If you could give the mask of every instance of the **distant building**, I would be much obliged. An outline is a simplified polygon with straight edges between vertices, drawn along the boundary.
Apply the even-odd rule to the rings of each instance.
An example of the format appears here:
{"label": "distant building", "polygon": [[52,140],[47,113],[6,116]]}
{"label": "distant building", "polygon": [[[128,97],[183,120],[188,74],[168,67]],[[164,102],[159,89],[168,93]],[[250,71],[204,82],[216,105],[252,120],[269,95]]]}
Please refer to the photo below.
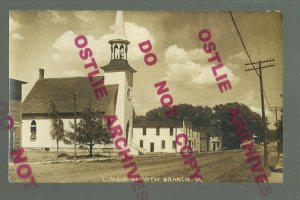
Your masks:
{"label": "distant building", "polygon": [[22,96],[22,84],[26,84],[27,82],[22,81],[10,78],[9,81],[9,112],[10,116],[12,116],[14,120],[14,127],[12,131],[12,136],[15,140],[9,140],[12,142],[11,147],[15,149],[20,147],[22,143],[22,110],[21,106]]}
{"label": "distant building", "polygon": [[194,128],[191,122],[185,120],[181,121],[171,120],[152,121],[150,120],[140,119],[138,120],[134,120],[133,129],[133,136],[132,140],[134,144],[139,144],[140,152],[145,153],[157,152],[166,153],[176,153],[180,150],[176,144],[176,137],[178,134],[185,133],[188,138],[187,144],[191,147],[193,151],[197,153],[202,152],[215,151],[220,150],[220,139],[217,135],[217,127],[199,128]]}

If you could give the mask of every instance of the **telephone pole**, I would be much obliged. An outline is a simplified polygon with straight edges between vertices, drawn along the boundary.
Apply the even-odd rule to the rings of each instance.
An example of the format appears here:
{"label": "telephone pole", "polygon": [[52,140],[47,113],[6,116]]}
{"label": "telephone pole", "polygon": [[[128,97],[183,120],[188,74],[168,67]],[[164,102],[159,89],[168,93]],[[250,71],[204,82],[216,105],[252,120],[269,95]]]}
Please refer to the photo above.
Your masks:
{"label": "telephone pole", "polygon": [[[259,76],[260,86],[261,100],[262,118],[263,131],[264,147],[264,165],[265,167],[268,166],[268,160],[267,141],[267,137],[265,127],[265,115],[264,98],[263,79],[262,69],[271,67],[275,66],[272,62],[276,61],[273,59],[268,59],[270,60],[266,60],[262,61],[260,60],[256,62],[246,63],[245,62],[246,67],[247,65],[251,65],[252,67],[245,70],[246,71],[250,71],[255,70],[256,74]],[[265,64],[266,63],[268,64]]]}
{"label": "telephone pole", "polygon": [[279,135],[280,133],[278,119],[277,114],[280,109],[281,113],[283,108],[281,107],[276,106],[274,107],[270,107],[270,111],[274,111],[275,112],[276,120],[277,136],[277,141],[278,155],[280,154],[280,146],[279,142],[280,138]]}
{"label": "telephone pole", "polygon": [[275,112],[276,120],[276,126],[278,126],[278,122],[277,111],[280,111],[278,110],[282,111],[282,107],[276,106],[272,107],[270,107],[270,111],[274,111]]}

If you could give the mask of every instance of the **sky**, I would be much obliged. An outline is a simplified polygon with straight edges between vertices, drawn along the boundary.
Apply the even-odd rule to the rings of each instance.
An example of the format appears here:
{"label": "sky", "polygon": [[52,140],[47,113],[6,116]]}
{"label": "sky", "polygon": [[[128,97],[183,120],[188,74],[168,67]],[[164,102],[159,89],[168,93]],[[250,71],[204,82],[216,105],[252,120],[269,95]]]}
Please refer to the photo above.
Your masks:
{"label": "sky", "polygon": [[[247,105],[254,111],[261,114],[260,94],[258,77],[254,71],[245,72],[245,69],[252,66],[245,66],[249,61],[230,16],[229,12],[192,12],[178,11],[174,12],[164,11],[123,11],[125,34],[130,43],[128,53],[129,64],[138,72],[134,74],[133,95],[133,104],[137,114],[142,115],[154,108],[162,106],[153,84],[162,80],[166,80],[175,104],[186,103],[196,105],[213,107],[214,105],[232,102],[239,102]],[[39,77],[39,68],[45,68],[45,78],[73,77],[87,76],[87,71],[82,67],[84,63],[78,56],[78,50],[74,43],[74,38],[78,35],[86,35],[88,39],[88,45],[92,50],[96,61],[99,67],[108,64],[110,57],[110,46],[107,42],[114,37],[113,33],[116,11],[10,11],[9,24],[9,70],[10,77],[27,82],[23,87],[23,99],[25,98]],[[252,61],[275,59],[275,67],[263,69],[263,80],[265,93],[271,106],[282,106],[282,99],[279,95],[283,93],[282,28],[282,14],[278,12],[232,12]],[[198,37],[198,32],[206,27],[212,34],[212,40],[215,44],[224,65],[224,69],[232,85],[232,89],[221,94],[211,70],[212,64],[208,62],[209,56],[201,49],[202,45]],[[139,51],[138,44],[146,40],[150,40],[153,47],[152,52],[158,57],[158,62],[152,66],[145,65],[143,54]],[[268,127],[274,129],[275,115],[270,111],[267,102],[265,102],[266,114],[271,125]]]}

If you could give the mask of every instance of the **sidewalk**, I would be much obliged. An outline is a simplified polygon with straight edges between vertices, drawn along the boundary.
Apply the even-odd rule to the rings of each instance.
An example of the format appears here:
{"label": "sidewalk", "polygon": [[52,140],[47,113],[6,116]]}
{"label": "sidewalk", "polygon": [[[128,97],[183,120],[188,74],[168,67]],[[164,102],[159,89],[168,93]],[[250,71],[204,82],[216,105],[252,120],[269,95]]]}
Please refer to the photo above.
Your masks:
{"label": "sidewalk", "polygon": [[283,170],[284,166],[283,159],[283,154],[280,154],[278,161],[271,173],[270,177],[268,177],[270,183],[282,183],[283,181]]}

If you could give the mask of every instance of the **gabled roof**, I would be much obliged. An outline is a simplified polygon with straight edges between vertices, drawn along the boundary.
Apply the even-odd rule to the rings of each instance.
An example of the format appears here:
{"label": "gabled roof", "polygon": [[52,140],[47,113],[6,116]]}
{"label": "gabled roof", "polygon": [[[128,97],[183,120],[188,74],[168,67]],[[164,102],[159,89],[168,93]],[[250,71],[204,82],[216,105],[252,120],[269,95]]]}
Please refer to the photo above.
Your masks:
{"label": "gabled roof", "polygon": [[149,128],[157,128],[155,127],[164,128],[171,128],[169,127],[178,128],[182,128],[183,126],[183,125],[182,121],[178,121],[170,119],[160,120],[155,120],[155,121],[144,119],[134,119],[133,122],[133,127],[136,128],[144,128],[142,127]]}
{"label": "gabled roof", "polygon": [[[82,112],[86,105],[90,102],[95,112],[114,112],[117,95],[118,85],[106,85],[108,95],[100,98],[98,101],[96,98],[93,89],[87,77],[74,77],[70,78],[55,78],[39,79],[35,84],[25,99],[22,105],[22,114],[35,114],[50,113],[50,99],[54,99],[53,100],[59,113],[74,113],[74,92],[77,91],[77,112]],[[96,80],[100,80],[104,78],[99,76],[93,78]]]}
{"label": "gabled roof", "polygon": [[205,133],[208,137],[211,136],[219,135],[220,133],[220,129],[217,127],[193,127],[193,131],[197,131],[203,133]]}

